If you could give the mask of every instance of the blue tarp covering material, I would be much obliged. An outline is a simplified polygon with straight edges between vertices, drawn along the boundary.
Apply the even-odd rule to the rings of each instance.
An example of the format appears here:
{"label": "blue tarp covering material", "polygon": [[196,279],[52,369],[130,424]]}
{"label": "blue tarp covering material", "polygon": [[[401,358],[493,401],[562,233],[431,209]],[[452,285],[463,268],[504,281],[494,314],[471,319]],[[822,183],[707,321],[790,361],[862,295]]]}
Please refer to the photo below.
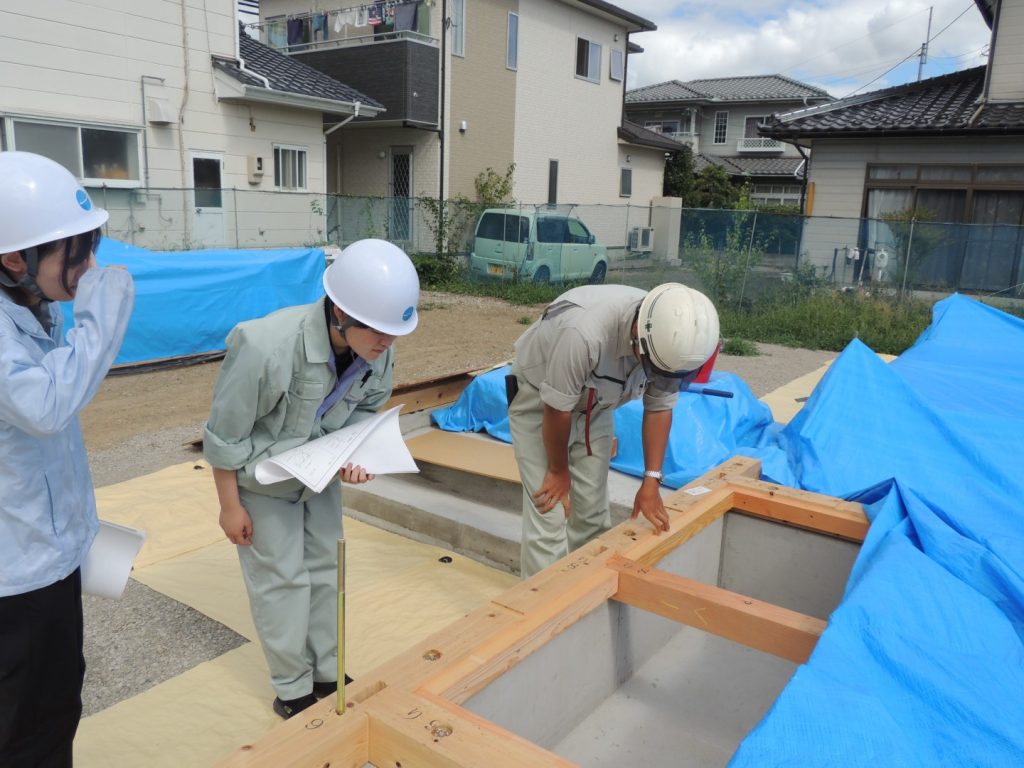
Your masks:
{"label": "blue tarp covering material", "polygon": [[[259,317],[279,308],[313,302],[323,295],[322,276],[326,264],[323,251],[316,248],[257,250],[218,250],[163,252],[151,251],[103,237],[95,255],[100,265],[118,264],[126,267],[135,280],[136,298],[126,337],[114,364],[135,363],[223,350],[226,335],[238,322]],[[68,328],[73,324],[72,303],[62,305]]]}
{"label": "blue tarp covering material", "polygon": [[[872,523],[840,603],[809,661],[800,667],[763,721],[745,739],[731,762],[732,768],[764,768],[768,766],[1024,766],[1024,471],[1024,322],[969,299],[955,295],[935,305],[932,324],[913,347],[888,366],[857,340],[850,344],[830,368],[799,415],[782,431],[741,418],[731,421],[738,452],[761,458],[764,477],[801,488],[864,502]],[[701,475],[721,460],[676,442],[703,443],[744,400],[738,396],[736,406],[720,406],[707,397],[674,424],[687,421],[684,433],[673,429],[671,475],[683,478]],[[635,432],[639,422],[616,422]]]}

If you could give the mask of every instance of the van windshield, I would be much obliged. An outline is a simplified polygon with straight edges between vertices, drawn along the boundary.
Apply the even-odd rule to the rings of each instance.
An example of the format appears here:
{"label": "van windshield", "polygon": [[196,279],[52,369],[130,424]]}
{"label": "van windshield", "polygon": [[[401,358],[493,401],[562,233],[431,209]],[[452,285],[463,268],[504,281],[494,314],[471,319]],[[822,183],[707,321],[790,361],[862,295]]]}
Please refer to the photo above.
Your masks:
{"label": "van windshield", "polygon": [[496,240],[502,240],[510,242],[524,242],[528,241],[529,221],[526,217],[506,213],[490,212],[483,215],[478,226],[477,233],[477,238]]}

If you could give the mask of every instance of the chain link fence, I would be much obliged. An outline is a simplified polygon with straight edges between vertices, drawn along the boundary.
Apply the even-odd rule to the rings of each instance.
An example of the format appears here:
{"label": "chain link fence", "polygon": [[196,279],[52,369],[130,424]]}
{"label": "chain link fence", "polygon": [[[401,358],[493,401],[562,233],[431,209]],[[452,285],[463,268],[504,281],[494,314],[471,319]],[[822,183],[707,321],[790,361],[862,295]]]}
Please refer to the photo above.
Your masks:
{"label": "chain link fence", "polygon": [[227,189],[93,189],[94,200],[110,212],[107,236],[154,250],[239,249],[309,246],[325,247],[329,253],[363,237],[391,239],[412,254],[447,256],[468,277],[555,281],[601,279],[649,287],[668,279],[699,285],[719,296],[745,302],[774,285],[801,281],[867,289],[982,293],[1019,297],[1022,293],[1022,259],[1024,227],[1014,225],[941,223],[912,220],[821,217],[762,212],[667,208],[627,203],[620,205],[508,204],[486,216],[482,204],[421,198],[384,198]]}

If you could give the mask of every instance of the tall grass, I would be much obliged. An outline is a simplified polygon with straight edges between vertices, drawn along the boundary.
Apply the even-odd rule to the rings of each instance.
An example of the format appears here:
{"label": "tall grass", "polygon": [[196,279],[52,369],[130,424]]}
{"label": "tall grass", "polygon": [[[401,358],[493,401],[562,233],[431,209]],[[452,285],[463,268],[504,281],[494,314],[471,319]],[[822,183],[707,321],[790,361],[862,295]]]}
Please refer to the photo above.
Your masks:
{"label": "tall grass", "polygon": [[931,302],[920,300],[900,300],[893,297],[819,290],[801,298],[784,300],[767,298],[750,306],[738,308],[726,306],[719,309],[723,336],[811,349],[840,351],[855,337],[877,352],[898,355],[911,346],[930,322]]}

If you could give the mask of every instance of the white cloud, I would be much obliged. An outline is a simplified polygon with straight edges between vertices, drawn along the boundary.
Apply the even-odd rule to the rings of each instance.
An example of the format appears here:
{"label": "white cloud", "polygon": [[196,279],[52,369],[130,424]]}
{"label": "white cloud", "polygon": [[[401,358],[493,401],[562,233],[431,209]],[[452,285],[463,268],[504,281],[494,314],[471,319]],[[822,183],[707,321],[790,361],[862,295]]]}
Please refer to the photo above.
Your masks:
{"label": "white cloud", "polygon": [[679,80],[779,73],[821,87],[837,97],[861,88],[909,55],[913,57],[899,69],[873,82],[866,90],[873,90],[916,79],[918,62],[914,55],[926,38],[929,5],[934,6],[931,34],[934,38],[923,74],[924,78],[983,64],[980,52],[989,43],[989,31],[971,0],[870,0],[828,0],[824,2],[781,2],[777,0],[730,0],[681,2],[670,0],[619,0],[616,4],[657,24],[658,31],[635,34],[631,39],[645,49],[645,53],[629,57],[629,88],[675,79]]}

